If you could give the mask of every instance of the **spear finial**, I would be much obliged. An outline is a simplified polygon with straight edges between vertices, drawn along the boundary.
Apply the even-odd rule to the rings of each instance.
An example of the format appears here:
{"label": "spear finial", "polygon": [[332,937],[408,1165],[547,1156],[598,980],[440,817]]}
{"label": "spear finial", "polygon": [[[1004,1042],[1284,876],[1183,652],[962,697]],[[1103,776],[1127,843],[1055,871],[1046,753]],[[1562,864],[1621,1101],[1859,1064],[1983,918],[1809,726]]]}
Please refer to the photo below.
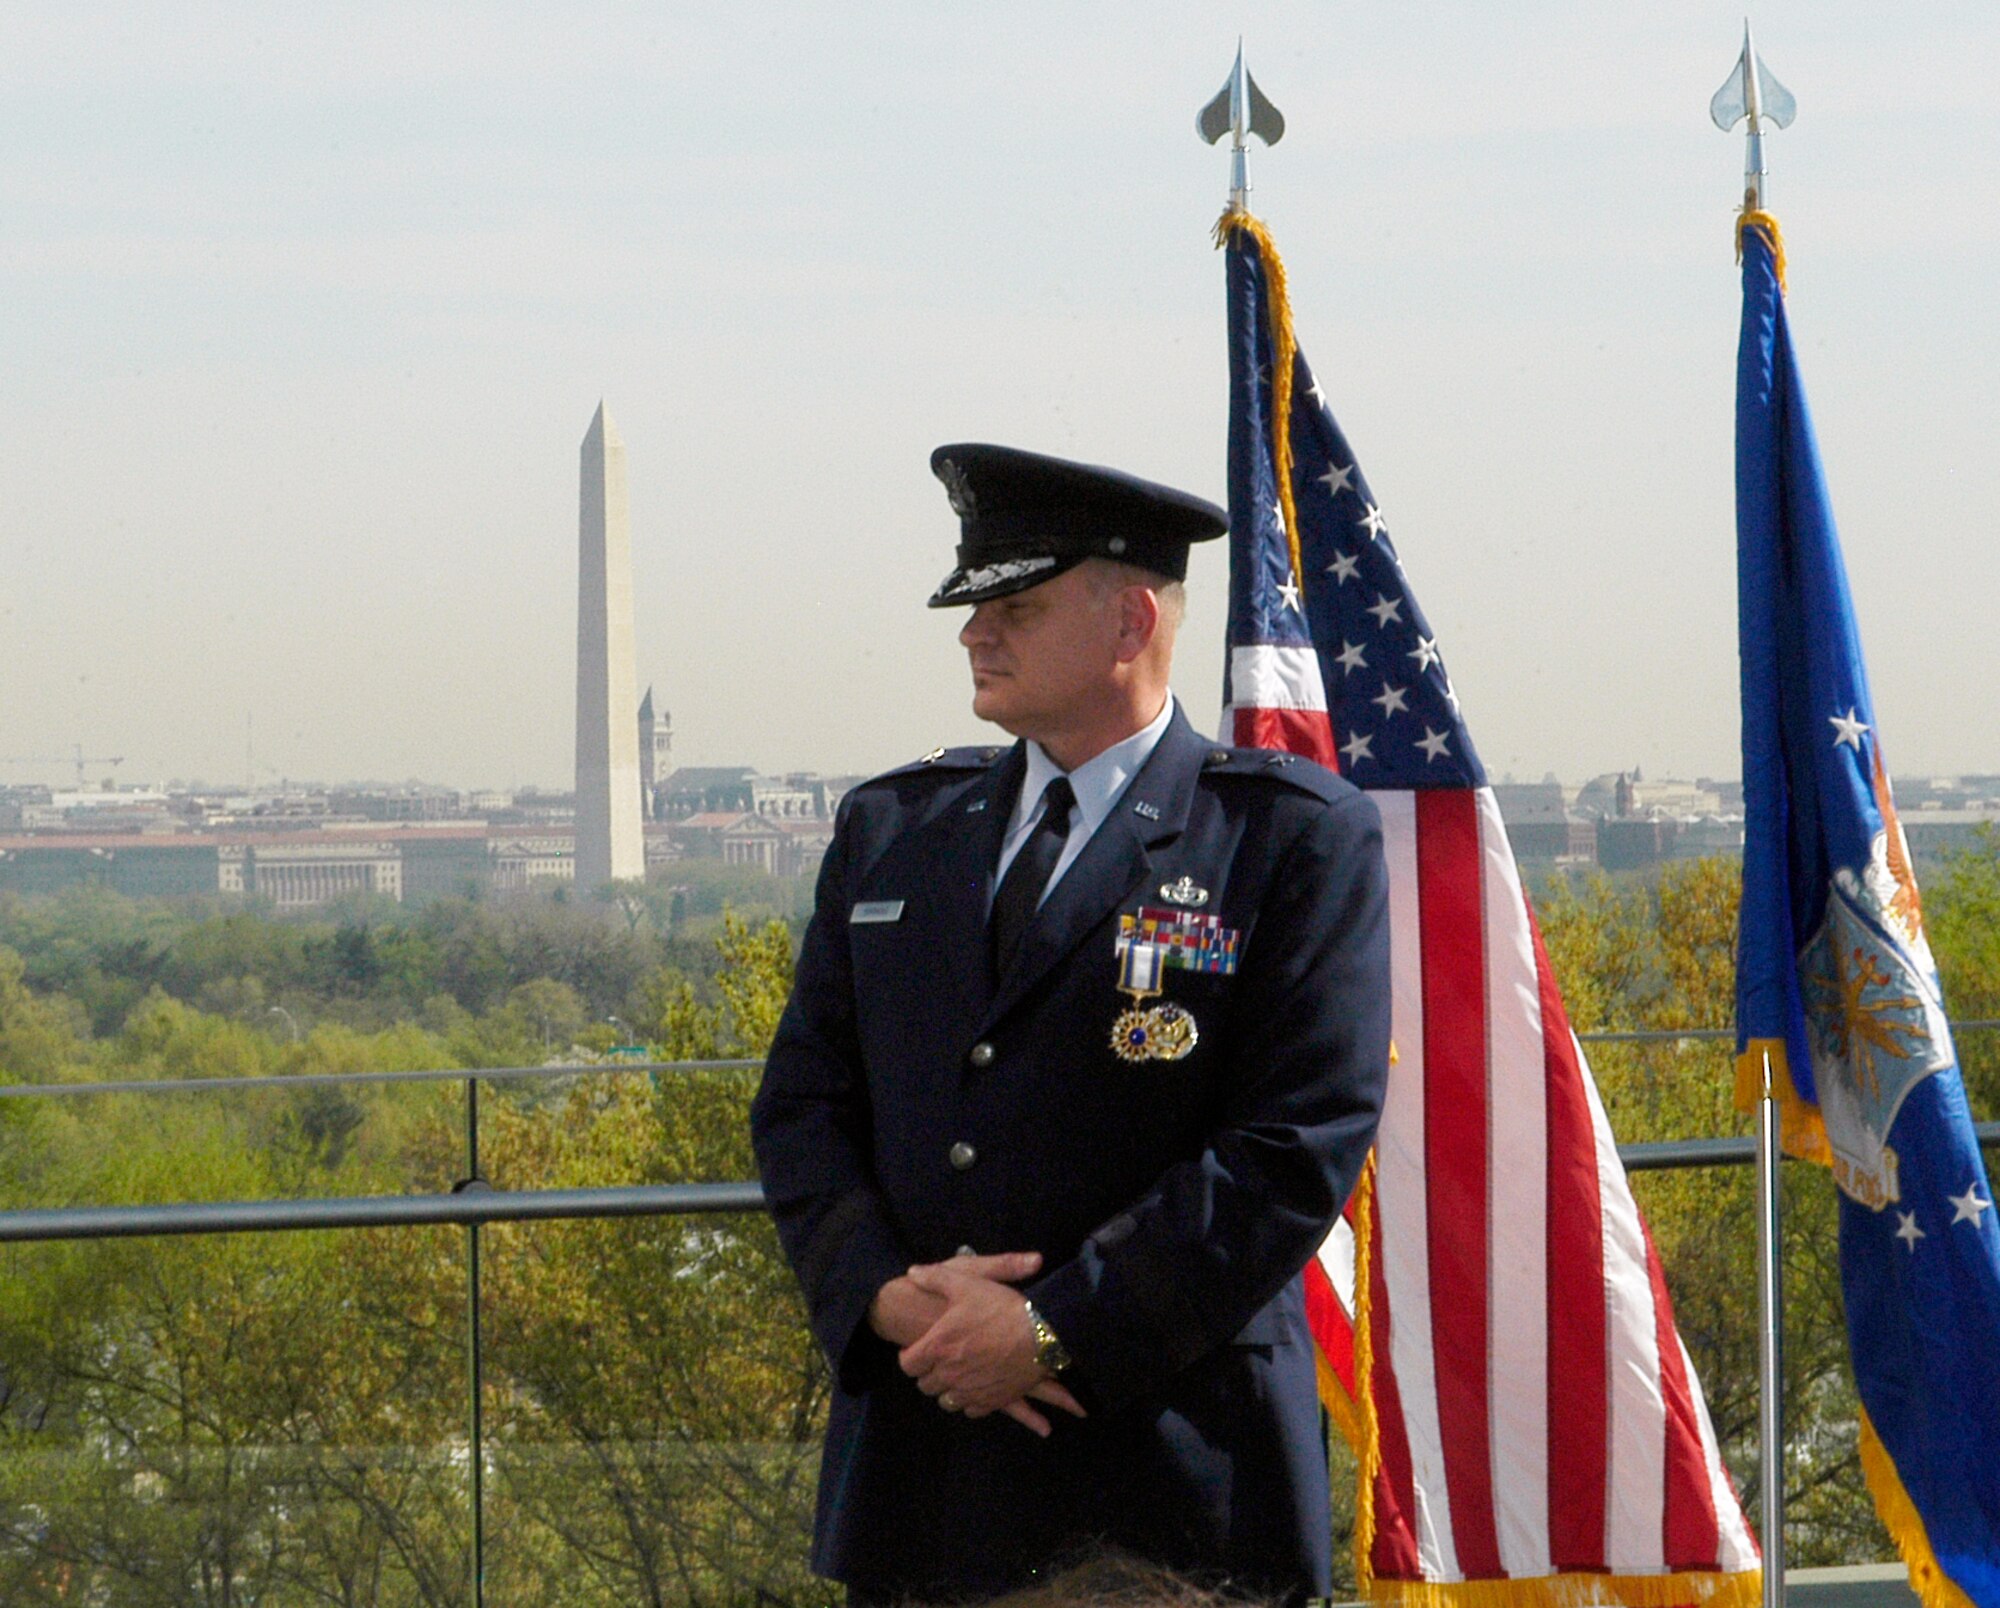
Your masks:
{"label": "spear finial", "polygon": [[1750,26],[1746,17],[1742,50],[1736,67],[1711,99],[1710,113],[1717,126],[1727,133],[1738,121],[1746,121],[1746,157],[1743,206],[1745,212],[1765,211],[1764,181],[1763,124],[1782,129],[1792,124],[1797,106],[1791,93],[1762,65],[1755,49]]}
{"label": "spear finial", "polygon": [[1284,136],[1285,120],[1276,107],[1261,93],[1244,64],[1240,37],[1235,62],[1223,89],[1197,114],[1197,131],[1206,143],[1215,144],[1226,134],[1232,135],[1231,191],[1228,205],[1232,211],[1247,211],[1249,190],[1246,160],[1246,139],[1253,132],[1271,146]]}

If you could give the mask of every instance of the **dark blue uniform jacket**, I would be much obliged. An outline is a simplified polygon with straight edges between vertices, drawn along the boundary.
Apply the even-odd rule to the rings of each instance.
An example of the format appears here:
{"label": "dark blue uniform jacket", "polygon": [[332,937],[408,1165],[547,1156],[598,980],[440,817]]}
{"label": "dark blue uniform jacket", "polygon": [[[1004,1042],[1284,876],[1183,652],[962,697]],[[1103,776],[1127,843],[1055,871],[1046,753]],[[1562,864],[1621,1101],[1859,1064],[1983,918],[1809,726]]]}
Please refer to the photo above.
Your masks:
{"label": "dark blue uniform jacket", "polygon": [[[1347,1199],[1373,1138],[1386,1075],[1390,1006],[1386,885],[1376,808],[1346,782],[1304,759],[1210,745],[1177,713],[1151,757],[1041,908],[1009,973],[990,978],[985,921],[1001,839],[1025,769],[1022,749],[952,752],[860,785],[845,796],[788,1004],[752,1111],[755,1146],[771,1209],[836,1378],[821,1475],[814,1567],[873,1596],[942,1598],[1004,1591],[1067,1552],[1106,1541],[1187,1570],[1280,1594],[1327,1590],[1330,1548],[1326,1469],[1299,1275]],[[1085,1421],[1055,1411],[1048,1441],[1000,1414],[970,1422],[921,1395],[865,1320],[874,1293],[913,1263],[945,1259],[961,1248],[1042,1251],[1045,1272],[1025,1288],[1075,1359],[1065,1378],[1090,1411]],[[1111,1052],[1111,1024],[1133,1002],[1119,991],[1114,948],[1120,914],[1168,904],[1160,890],[1185,878],[1209,896],[1197,909],[1241,934],[1234,975],[1166,970],[1163,997],[1194,1014],[1199,1040],[1185,1059],[1127,1062]]]}

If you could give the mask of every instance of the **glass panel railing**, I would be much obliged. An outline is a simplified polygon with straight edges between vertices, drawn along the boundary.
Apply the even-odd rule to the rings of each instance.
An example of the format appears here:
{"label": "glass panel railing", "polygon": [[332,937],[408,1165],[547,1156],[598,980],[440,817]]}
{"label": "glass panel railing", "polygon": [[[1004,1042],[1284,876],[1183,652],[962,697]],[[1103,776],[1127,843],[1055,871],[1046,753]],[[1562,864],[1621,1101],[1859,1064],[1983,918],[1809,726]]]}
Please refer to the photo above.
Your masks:
{"label": "glass panel railing", "polygon": [[[524,1606],[837,1602],[840,1594],[808,1573],[811,1513],[829,1381],[753,1185],[745,1115],[757,1073],[739,1063],[486,1072],[0,1091],[0,1603]],[[1746,1508],[1757,1499],[1753,1177],[1727,1095],[1728,1042],[1692,1033],[1594,1038],[1589,1056],[1619,1122],[1685,1340]],[[1785,1178],[1787,1535],[1795,1567],[1890,1557],[1859,1474],[1828,1180],[1817,1168],[1788,1167]],[[1353,1464],[1335,1444],[1336,1543],[1352,1532]]]}
{"label": "glass panel railing", "polygon": [[10,1245],[0,1257],[0,1596],[12,1608],[88,1603],[113,1608],[179,1604],[463,1604],[468,1601],[470,1510],[465,1468],[464,1231],[450,1228]]}

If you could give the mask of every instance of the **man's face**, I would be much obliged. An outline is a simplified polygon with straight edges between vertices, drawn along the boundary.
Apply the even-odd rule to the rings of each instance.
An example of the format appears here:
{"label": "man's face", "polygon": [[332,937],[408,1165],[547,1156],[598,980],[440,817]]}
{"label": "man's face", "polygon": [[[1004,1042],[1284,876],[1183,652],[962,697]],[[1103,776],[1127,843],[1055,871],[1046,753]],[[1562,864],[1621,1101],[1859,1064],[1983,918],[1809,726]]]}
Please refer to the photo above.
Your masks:
{"label": "man's face", "polygon": [[1099,583],[1086,563],[1034,587],[976,605],[958,637],[968,654],[974,685],[973,713],[1013,734],[1042,740],[1088,718],[1094,707],[1115,689],[1119,658],[1119,614],[1115,591]]}

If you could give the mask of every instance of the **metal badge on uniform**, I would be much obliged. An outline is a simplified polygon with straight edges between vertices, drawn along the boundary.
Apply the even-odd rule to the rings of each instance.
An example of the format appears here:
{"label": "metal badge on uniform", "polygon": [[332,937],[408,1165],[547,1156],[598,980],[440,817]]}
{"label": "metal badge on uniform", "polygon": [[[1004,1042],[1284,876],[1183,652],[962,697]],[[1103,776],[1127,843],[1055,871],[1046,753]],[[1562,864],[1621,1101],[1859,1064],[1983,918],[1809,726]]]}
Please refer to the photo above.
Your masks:
{"label": "metal badge on uniform", "polygon": [[888,900],[857,902],[851,907],[850,924],[870,924],[891,923],[901,920],[905,906],[905,900]]}
{"label": "metal badge on uniform", "polygon": [[1133,1064],[1149,1060],[1180,1060],[1192,1052],[1198,1041],[1198,1026],[1192,1014],[1170,1001],[1142,1009],[1145,1001],[1161,994],[1160,981],[1167,961],[1160,947],[1145,941],[1127,942],[1119,952],[1120,967],[1119,988],[1135,1003],[1116,1018],[1111,1029],[1110,1048],[1122,1059]]}
{"label": "metal badge on uniform", "polygon": [[1210,896],[1209,891],[1195,883],[1190,876],[1184,874],[1178,881],[1162,885],[1158,890],[1161,898],[1171,904],[1189,907],[1199,907],[1206,904]]}

